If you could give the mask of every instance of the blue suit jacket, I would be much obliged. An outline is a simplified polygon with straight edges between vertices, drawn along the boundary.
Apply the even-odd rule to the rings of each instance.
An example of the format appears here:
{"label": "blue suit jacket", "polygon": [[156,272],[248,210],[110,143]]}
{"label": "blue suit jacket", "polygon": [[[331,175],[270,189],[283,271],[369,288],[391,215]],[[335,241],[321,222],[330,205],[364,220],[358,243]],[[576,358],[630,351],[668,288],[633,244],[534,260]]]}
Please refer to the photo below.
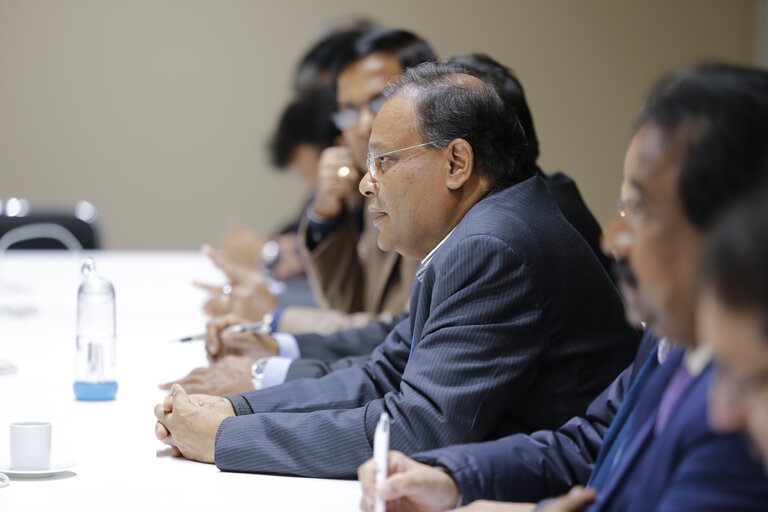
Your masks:
{"label": "blue suit jacket", "polygon": [[750,456],[746,441],[739,435],[718,435],[710,430],[707,419],[707,396],[714,374],[713,366],[709,366],[696,379],[684,395],[664,428],[657,437],[652,434],[662,396],[668,383],[682,361],[682,350],[673,352],[668,363],[661,366],[649,380],[637,405],[631,436],[620,457],[610,478],[606,483],[591,511],[619,510],[624,511],[707,511],[744,510],[765,511],[768,507],[768,485],[763,468],[759,461]]}
{"label": "blue suit jacket", "polygon": [[540,430],[529,435],[516,434],[493,441],[450,446],[413,455],[415,459],[431,465],[445,467],[453,476],[460,488],[464,504],[480,499],[521,502],[537,502],[548,497],[564,494],[574,485],[586,485],[591,473],[605,434],[622,403],[626,394],[658,340],[649,329],[642,338],[634,362],[625,370],[593,401],[582,415],[572,418],[556,430]]}
{"label": "blue suit jacket", "polygon": [[215,462],[221,470],[282,473],[321,477],[355,477],[357,466],[371,456],[372,438],[381,411],[391,415],[390,447],[408,453],[456,443],[491,439],[514,432],[551,428],[583,409],[626,364],[635,352],[636,334],[624,323],[622,305],[610,279],[585,241],[564,219],[542,179],[535,178],[487,196],[469,211],[434,256],[413,291],[409,319],[401,321],[374,352],[369,363],[340,370],[319,379],[299,379],[275,387],[231,397],[239,416],[225,419],[216,435]]}

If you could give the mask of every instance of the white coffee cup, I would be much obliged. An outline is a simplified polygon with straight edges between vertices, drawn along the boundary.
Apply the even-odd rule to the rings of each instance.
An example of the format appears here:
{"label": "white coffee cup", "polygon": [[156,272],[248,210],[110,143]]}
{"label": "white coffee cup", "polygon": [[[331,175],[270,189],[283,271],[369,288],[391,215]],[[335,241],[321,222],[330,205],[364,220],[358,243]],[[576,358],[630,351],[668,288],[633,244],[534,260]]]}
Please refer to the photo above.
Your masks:
{"label": "white coffee cup", "polygon": [[10,437],[11,469],[26,471],[44,470],[50,468],[51,438],[52,424],[47,422],[16,422],[10,424]]}

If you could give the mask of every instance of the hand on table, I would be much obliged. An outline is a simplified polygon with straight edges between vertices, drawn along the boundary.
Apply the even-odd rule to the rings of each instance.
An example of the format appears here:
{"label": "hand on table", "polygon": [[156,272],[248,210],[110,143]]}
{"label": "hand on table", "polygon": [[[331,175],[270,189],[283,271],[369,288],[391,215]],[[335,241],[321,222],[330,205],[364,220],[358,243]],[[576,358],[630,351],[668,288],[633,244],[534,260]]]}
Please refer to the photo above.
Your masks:
{"label": "hand on table", "polygon": [[173,384],[179,384],[189,393],[202,393],[219,396],[231,394],[239,394],[254,390],[251,368],[256,359],[246,356],[226,355],[208,367],[198,368],[189,373],[185,378],[159,385],[161,389],[171,389]]}
{"label": "hand on table", "polygon": [[180,385],[176,384],[171,388],[171,393],[162,404],[157,404],[153,410],[157,421],[155,428],[156,437],[164,443],[173,447],[173,454],[192,460],[209,463],[214,463],[216,433],[222,421],[227,417],[235,415],[233,407],[227,399],[205,395],[188,395]]}
{"label": "hand on table", "polygon": [[278,356],[279,347],[276,340],[267,334],[248,333],[244,332],[236,333],[223,331],[228,327],[232,325],[247,323],[247,320],[234,314],[231,314],[213,318],[207,325],[206,350],[209,360],[215,362],[227,355],[248,356],[254,361],[263,357]]}
{"label": "hand on table", "polygon": [[362,485],[363,495],[361,502],[361,509],[367,512],[373,511],[374,498],[376,490],[388,503],[387,509],[405,512],[427,512],[448,510],[456,507],[460,496],[457,484],[449,474],[442,470],[414,461],[398,451],[390,451],[388,458],[388,477],[380,489],[375,488],[375,465],[372,458],[358,468],[358,478]]}

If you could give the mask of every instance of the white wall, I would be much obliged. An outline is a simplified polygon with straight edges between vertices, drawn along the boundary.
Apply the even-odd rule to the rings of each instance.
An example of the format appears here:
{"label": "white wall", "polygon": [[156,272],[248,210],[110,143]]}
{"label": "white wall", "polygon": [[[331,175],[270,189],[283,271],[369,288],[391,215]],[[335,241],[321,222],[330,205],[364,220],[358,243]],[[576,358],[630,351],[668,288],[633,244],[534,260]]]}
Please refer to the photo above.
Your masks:
{"label": "white wall", "polygon": [[526,87],[541,141],[543,167],[548,170],[562,169],[574,176],[601,223],[607,221],[614,211],[624,150],[630,134],[631,121],[654,78],[673,65],[702,58],[756,63],[756,1],[704,0],[601,0],[473,0],[363,2],[350,0],[307,1],[183,0],[0,0],[0,197],[25,196],[36,204],[89,199],[101,212],[107,248],[195,248],[205,241],[216,241],[230,218],[239,217],[265,234],[293,216],[303,200],[296,181],[271,171],[264,145],[288,96],[293,66],[309,45],[316,27],[330,17],[349,12],[363,12],[388,25],[409,28],[430,40],[443,58],[482,50],[514,68]]}

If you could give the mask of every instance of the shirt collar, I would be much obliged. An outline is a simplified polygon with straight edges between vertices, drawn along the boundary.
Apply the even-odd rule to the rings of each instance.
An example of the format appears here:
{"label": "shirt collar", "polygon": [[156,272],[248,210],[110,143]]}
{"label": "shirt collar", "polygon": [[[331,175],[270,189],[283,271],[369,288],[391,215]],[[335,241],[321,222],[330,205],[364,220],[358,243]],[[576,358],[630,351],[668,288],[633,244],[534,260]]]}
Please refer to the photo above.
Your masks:
{"label": "shirt collar", "polygon": [[451,235],[455,230],[455,226],[437,245],[436,247],[432,249],[429,253],[420,263],[417,270],[416,274],[416,278],[421,282],[428,266],[434,256],[438,250],[445,242]]}

